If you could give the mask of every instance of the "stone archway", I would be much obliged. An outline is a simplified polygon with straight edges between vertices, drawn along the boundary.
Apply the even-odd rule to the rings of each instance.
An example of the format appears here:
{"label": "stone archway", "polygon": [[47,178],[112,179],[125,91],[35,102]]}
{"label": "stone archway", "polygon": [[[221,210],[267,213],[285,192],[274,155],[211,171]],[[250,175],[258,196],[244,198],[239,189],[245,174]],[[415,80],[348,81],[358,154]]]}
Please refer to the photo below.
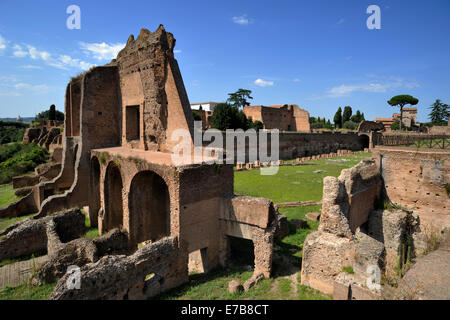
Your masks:
{"label": "stone archway", "polygon": [[361,139],[362,143],[363,149],[370,148],[370,139],[369,135],[365,134],[360,134]]}
{"label": "stone archway", "polygon": [[156,241],[170,234],[170,200],[168,188],[166,183],[159,175],[152,171],[142,171],[135,175],[131,183],[129,197],[130,231],[130,237],[133,244],[137,244],[149,240]]}
{"label": "stone archway", "polygon": [[123,223],[123,204],[122,195],[123,185],[120,170],[116,163],[112,162],[108,166],[105,177],[104,193],[105,197],[105,211],[104,226],[103,231],[108,231],[114,228],[118,228],[122,227]]}
{"label": "stone archway", "polygon": [[90,223],[91,227],[96,227],[98,224],[98,213],[101,206],[100,199],[100,165],[99,161],[96,156],[91,159],[90,181],[89,200],[89,215]]}

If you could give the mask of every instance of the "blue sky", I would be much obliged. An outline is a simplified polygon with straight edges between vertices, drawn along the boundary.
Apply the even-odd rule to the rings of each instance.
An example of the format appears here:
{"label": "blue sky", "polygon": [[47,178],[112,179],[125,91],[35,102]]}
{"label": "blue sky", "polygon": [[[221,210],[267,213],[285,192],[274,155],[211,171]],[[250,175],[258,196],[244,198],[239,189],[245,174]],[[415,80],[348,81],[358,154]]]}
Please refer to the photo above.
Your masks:
{"label": "blue sky", "polygon": [[[291,1],[282,0],[234,1],[132,1],[1,0],[0,5],[0,117],[31,116],[53,104],[63,111],[65,85],[69,79],[90,66],[107,64],[124,44],[131,33],[137,36],[141,27],[154,31],[160,23],[177,38],[176,54],[191,103],[207,101],[224,101],[229,93],[241,88],[253,90],[253,104],[297,104],[309,111],[312,116],[332,118],[338,107],[349,105],[364,112],[367,119],[390,116],[398,110],[389,106],[386,101],[396,94],[411,94],[419,99],[419,121],[427,121],[428,107],[438,98],[450,104],[450,19],[450,0],[414,1],[343,0]],[[381,30],[370,30],[366,27],[367,7],[374,4],[381,8]],[[81,30],[68,30],[66,8],[73,3],[81,8]]]}

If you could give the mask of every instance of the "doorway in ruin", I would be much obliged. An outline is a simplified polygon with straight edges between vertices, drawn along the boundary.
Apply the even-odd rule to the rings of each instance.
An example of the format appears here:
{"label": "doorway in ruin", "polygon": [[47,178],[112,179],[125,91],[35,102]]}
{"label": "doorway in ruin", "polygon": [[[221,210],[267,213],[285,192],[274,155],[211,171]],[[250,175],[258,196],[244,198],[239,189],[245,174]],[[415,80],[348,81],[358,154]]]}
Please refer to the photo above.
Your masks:
{"label": "doorway in ruin", "polygon": [[112,162],[108,166],[106,173],[105,180],[104,195],[105,193],[105,231],[108,231],[114,228],[121,228],[123,224],[123,208],[122,195],[123,185],[120,170],[116,163]]}
{"label": "doorway in ruin", "polygon": [[255,259],[254,250],[254,244],[252,240],[230,236],[227,236],[229,242],[229,248],[228,263],[232,265],[239,266],[249,266],[254,270],[254,263]]}
{"label": "doorway in ruin", "polygon": [[188,266],[188,270],[191,275],[193,273],[200,274],[204,273],[208,271],[206,262],[207,256],[207,248],[203,248],[189,253]]}
{"label": "doorway in ruin", "polygon": [[371,147],[370,146],[370,140],[369,136],[368,136],[364,134],[359,137],[361,137],[361,141],[362,143],[363,149]]}
{"label": "doorway in ruin", "polygon": [[98,213],[101,205],[100,202],[100,165],[99,161],[96,156],[91,159],[90,181],[89,200],[89,215],[90,223],[91,227],[96,227],[98,224]]}
{"label": "doorway in ruin", "polygon": [[166,183],[159,175],[152,171],[144,171],[138,173],[133,179],[131,184],[129,196],[130,228],[130,235],[133,243],[138,244],[147,241],[156,241],[166,236],[170,235],[170,200],[168,188]]}

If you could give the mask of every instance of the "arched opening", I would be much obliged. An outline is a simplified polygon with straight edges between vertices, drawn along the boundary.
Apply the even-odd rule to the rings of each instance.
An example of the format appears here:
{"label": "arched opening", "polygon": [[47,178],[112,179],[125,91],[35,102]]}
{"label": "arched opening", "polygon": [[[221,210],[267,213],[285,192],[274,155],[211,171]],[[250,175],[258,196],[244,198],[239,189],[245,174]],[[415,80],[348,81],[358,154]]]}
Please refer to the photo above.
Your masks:
{"label": "arched opening", "polygon": [[170,234],[170,200],[168,188],[164,180],[157,174],[151,171],[144,171],[138,173],[133,179],[131,184],[129,198],[130,226],[130,235],[133,243],[137,244],[146,241],[156,241]]}
{"label": "arched opening", "polygon": [[122,192],[123,186],[121,174],[117,165],[113,162],[109,164],[106,172],[104,192],[105,194],[105,216],[104,231],[108,231],[114,228],[120,228],[123,224],[123,211]]}
{"label": "arched opening", "polygon": [[370,140],[369,136],[368,136],[364,134],[363,134],[360,136],[361,138],[363,148],[369,148],[370,146]]}
{"label": "arched opening", "polygon": [[90,226],[95,228],[98,224],[98,214],[100,207],[100,165],[99,161],[95,156],[91,160],[90,180],[89,201],[89,212]]}

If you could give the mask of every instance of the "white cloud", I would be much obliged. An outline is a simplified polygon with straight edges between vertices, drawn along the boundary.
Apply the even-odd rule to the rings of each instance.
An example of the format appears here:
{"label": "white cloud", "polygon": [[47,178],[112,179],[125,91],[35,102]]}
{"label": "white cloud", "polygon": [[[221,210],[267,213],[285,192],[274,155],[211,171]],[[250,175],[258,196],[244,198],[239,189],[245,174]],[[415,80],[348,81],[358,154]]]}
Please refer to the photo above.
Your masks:
{"label": "white cloud", "polygon": [[13,52],[14,57],[17,57],[22,58],[28,55],[28,51],[24,51],[20,45],[14,45],[13,48],[14,51]]}
{"label": "white cloud", "polygon": [[100,43],[91,43],[79,42],[80,45],[83,51],[89,56],[91,56],[98,60],[110,60],[115,59],[120,51],[125,47],[125,43],[108,44],[104,42]]}
{"label": "white cloud", "polygon": [[274,84],[274,82],[272,81],[266,81],[262,79],[259,78],[254,81],[254,84],[261,87],[273,86]]}
{"label": "white cloud", "polygon": [[48,92],[51,88],[50,86],[43,84],[36,85],[32,85],[27,83],[19,83],[14,85],[14,88],[18,90],[27,90],[34,91],[39,93]]}
{"label": "white cloud", "polygon": [[324,98],[334,98],[349,97],[352,93],[357,92],[384,93],[400,88],[404,88],[411,89],[416,88],[420,86],[416,81],[406,81],[405,79],[397,77],[393,77],[383,78],[382,76],[383,81],[359,84],[347,85],[343,84],[338,86],[333,87],[327,91],[325,95],[318,97],[314,97],[313,100],[316,100]]}
{"label": "white cloud", "polygon": [[[81,69],[82,70],[87,70],[93,66],[93,64],[73,58],[67,55],[61,55],[55,56],[46,51],[39,51],[36,47],[29,45],[25,45],[25,48],[20,45],[14,45],[13,48],[14,49],[13,53],[14,57],[21,58],[25,58],[27,57],[33,60],[41,60],[46,64],[53,67],[60,69],[67,70],[68,67]],[[22,68],[31,69],[39,69],[39,66],[35,66],[27,65]]]}
{"label": "white cloud", "polygon": [[182,50],[174,50],[174,54],[175,52],[177,54],[182,52]]}
{"label": "white cloud", "polygon": [[253,19],[249,19],[247,15],[248,14],[244,14],[240,16],[233,16],[232,19],[233,22],[240,25],[247,25],[253,23]]}
{"label": "white cloud", "polygon": [[295,82],[299,82],[302,81],[298,78],[295,78],[291,81]]}
{"label": "white cloud", "polygon": [[23,65],[18,68],[27,69],[42,69],[42,67],[33,65]]}
{"label": "white cloud", "polygon": [[0,53],[4,50],[6,49],[7,42],[5,38],[3,38],[0,34]]}
{"label": "white cloud", "polygon": [[338,20],[337,24],[339,25],[344,23],[346,21],[344,20],[346,19],[342,18]]}

